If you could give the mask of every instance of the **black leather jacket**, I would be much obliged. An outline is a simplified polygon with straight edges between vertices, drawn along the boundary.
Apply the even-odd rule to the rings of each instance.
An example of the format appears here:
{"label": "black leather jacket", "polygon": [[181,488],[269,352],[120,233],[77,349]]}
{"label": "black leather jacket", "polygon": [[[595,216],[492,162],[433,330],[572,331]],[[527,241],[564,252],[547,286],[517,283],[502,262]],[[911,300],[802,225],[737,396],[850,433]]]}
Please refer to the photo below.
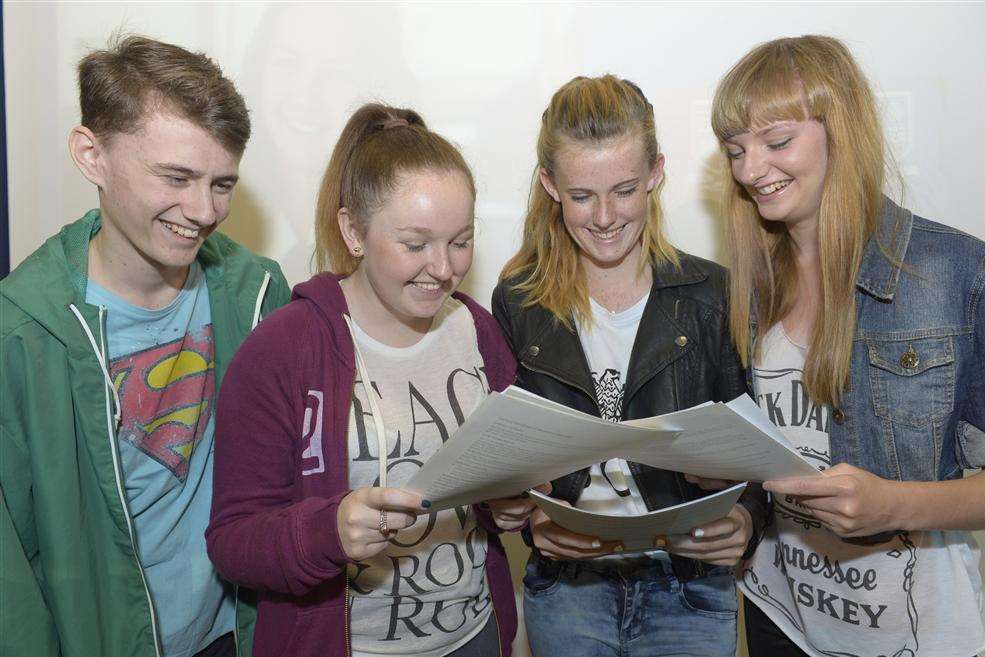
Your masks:
{"label": "black leather jacket", "polygon": [[[641,319],[625,379],[622,419],[635,419],[664,414],[709,401],[728,401],[747,392],[743,371],[728,329],[726,269],[714,263],[679,251],[681,270],[665,264],[654,267],[652,288]],[[515,385],[585,413],[600,415],[591,373],[577,333],[564,328],[544,307],[522,308],[522,296],[513,289],[514,280],[501,281],[493,293],[492,310],[520,364]],[[709,493],[685,481],[681,474],[630,462],[629,466],[648,510],[655,510],[701,497]],[[750,485],[740,500],[753,517],[754,531],[746,556],[751,555],[767,522],[769,507],[760,485]],[[574,503],[587,483],[590,471],[585,469],[554,480],[552,496]],[[705,575],[706,564],[671,555],[674,573],[682,582]]]}

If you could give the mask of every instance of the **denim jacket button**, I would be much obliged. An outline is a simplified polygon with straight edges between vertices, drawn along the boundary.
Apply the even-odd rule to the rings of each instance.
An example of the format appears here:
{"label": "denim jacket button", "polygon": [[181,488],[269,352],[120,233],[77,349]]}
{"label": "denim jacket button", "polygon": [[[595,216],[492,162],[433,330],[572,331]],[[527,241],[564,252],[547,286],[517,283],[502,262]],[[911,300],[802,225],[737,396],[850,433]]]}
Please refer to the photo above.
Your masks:
{"label": "denim jacket button", "polygon": [[919,366],[920,361],[919,354],[916,352],[912,345],[908,345],[907,351],[900,357],[899,363],[903,368],[912,370]]}
{"label": "denim jacket button", "polygon": [[843,424],[845,419],[844,412],[840,409],[835,408],[832,414],[832,417],[836,424],[841,425]]}

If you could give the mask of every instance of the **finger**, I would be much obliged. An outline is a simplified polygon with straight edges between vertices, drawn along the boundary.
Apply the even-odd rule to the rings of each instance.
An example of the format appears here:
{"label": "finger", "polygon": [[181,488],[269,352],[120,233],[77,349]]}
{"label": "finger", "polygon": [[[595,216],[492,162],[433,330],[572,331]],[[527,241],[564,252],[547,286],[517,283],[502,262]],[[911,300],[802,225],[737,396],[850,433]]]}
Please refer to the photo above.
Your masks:
{"label": "finger", "polygon": [[383,488],[376,487],[369,489],[367,504],[378,509],[384,509],[396,511],[405,511],[411,513],[420,513],[423,509],[421,496],[417,493],[397,488]]}
{"label": "finger", "polygon": [[737,521],[729,517],[726,517],[692,528],[689,534],[694,538],[708,540],[731,535],[735,533],[740,526]]}
{"label": "finger", "polygon": [[699,539],[694,539],[686,535],[679,535],[677,536],[668,537],[667,547],[667,551],[679,554],[686,552],[699,554],[703,555],[732,550],[744,545],[744,542],[739,540],[734,536],[730,536],[723,538],[706,541]]}
{"label": "finger", "polygon": [[536,490],[546,495],[551,493],[553,489],[551,482],[547,482],[537,486],[532,490]]}
{"label": "finger", "polygon": [[820,496],[834,496],[842,493],[843,485],[839,478],[833,477],[809,477],[807,478],[795,478],[765,481],[763,485],[763,489],[772,493],[815,497]]}
{"label": "finger", "polygon": [[[387,527],[392,532],[408,528],[415,524],[417,517],[416,515],[398,511],[383,511],[386,513]],[[377,518],[377,528],[379,527]]]}

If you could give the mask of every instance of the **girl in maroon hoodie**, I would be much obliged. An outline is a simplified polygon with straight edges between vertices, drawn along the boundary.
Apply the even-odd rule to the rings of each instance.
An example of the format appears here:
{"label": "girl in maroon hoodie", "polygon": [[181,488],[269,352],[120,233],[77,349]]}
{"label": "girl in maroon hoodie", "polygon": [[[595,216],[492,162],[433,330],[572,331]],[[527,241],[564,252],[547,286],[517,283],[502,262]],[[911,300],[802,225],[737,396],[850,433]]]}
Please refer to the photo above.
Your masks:
{"label": "girl in maroon hoodie", "polygon": [[[348,122],[328,164],[321,187],[316,222],[316,260],[321,273],[295,288],[292,302],[263,321],[238,351],[224,380],[218,406],[212,519],[207,535],[210,556],[225,578],[258,592],[258,607],[253,644],[254,656],[395,655],[422,657],[510,655],[517,620],[506,557],[487,513],[475,507],[428,513],[418,495],[399,488],[448,438],[491,390],[503,390],[514,378],[515,362],[490,314],[456,290],[472,263],[475,189],[472,174],[457,149],[429,130],[416,112],[372,104],[360,108]],[[240,628],[249,625],[240,603]]]}

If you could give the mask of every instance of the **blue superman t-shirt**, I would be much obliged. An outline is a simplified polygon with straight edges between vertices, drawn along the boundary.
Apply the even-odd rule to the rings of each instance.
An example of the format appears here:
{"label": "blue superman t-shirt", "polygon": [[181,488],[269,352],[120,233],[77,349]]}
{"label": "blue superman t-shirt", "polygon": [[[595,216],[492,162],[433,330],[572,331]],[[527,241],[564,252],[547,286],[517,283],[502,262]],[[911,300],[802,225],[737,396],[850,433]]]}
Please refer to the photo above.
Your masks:
{"label": "blue superman t-shirt", "polygon": [[166,657],[188,657],[234,628],[234,609],[231,586],[222,582],[207,556],[204,533],[209,520],[212,493],[215,381],[214,345],[208,291],[201,267],[196,262],[191,268],[185,285],[170,305],[153,311],[132,305],[90,281],[87,290],[87,303],[105,307],[110,376],[122,402],[122,419],[117,435],[129,506],[134,521],[140,558],[155,607]]}

